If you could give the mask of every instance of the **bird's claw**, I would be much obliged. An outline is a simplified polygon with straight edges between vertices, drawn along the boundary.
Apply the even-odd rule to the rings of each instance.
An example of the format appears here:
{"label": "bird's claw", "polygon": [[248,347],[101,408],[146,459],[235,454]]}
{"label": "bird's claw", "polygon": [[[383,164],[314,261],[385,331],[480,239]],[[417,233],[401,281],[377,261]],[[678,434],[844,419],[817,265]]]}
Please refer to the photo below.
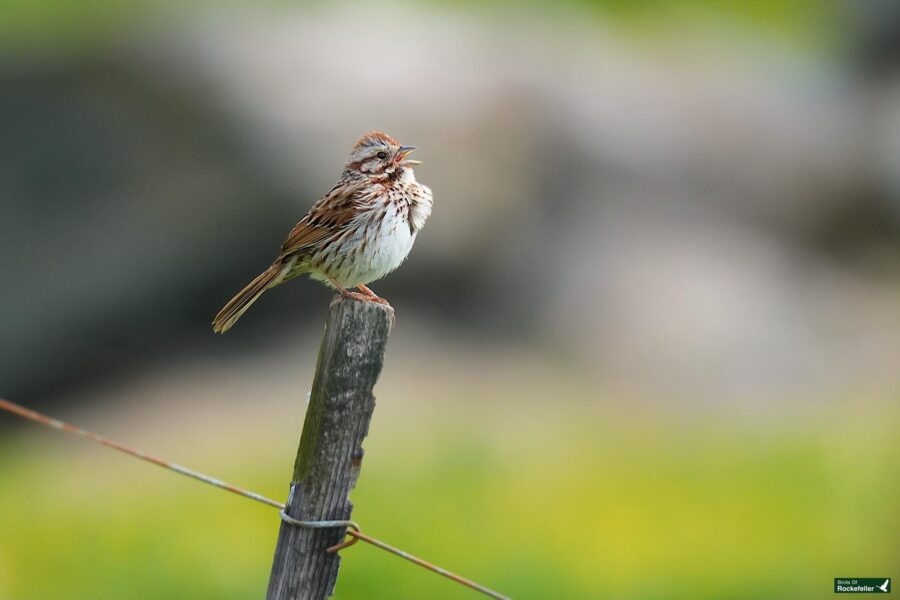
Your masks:
{"label": "bird's claw", "polygon": [[363,302],[367,302],[372,301],[371,297],[361,293],[357,292],[348,292],[343,297],[348,298],[354,300]]}
{"label": "bird's claw", "polygon": [[358,292],[352,292],[348,291],[343,297],[362,302],[369,302],[391,307],[388,301],[378,296],[365,294]]}

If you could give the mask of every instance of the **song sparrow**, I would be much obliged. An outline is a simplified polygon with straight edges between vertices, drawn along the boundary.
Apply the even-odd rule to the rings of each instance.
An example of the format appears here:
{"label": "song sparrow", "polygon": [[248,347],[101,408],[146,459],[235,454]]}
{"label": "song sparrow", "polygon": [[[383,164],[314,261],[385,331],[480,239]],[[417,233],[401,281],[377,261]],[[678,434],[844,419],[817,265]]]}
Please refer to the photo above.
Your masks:
{"label": "song sparrow", "polygon": [[[262,293],[271,288],[304,273],[336,289],[345,297],[388,304],[365,286],[397,268],[407,256],[432,209],[432,191],[416,181],[412,167],[421,162],[406,158],[416,147],[402,146],[383,132],[372,132],[363,136],[354,146],[338,184],[316,203],[290,232],[273,264],[234,296],[213,319],[213,330],[219,333],[227,331]],[[356,286],[362,293],[347,291]]]}

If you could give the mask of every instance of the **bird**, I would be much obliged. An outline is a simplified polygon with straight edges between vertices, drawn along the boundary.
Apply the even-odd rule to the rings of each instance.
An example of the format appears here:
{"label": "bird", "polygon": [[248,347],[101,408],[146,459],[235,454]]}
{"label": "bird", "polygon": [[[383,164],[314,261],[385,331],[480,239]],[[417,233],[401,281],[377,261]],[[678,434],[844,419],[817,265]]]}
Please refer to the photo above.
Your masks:
{"label": "bird", "polygon": [[310,208],[309,212],[291,229],[272,264],[236,294],[214,317],[213,330],[217,333],[226,333],[265,291],[305,273],[338,291],[344,298],[390,305],[366,286],[395,270],[409,255],[418,234],[431,214],[433,201],[431,189],[416,181],[413,168],[422,162],[407,157],[417,147],[400,145],[394,138],[380,131],[372,131],[362,136],[353,146],[338,183]]}

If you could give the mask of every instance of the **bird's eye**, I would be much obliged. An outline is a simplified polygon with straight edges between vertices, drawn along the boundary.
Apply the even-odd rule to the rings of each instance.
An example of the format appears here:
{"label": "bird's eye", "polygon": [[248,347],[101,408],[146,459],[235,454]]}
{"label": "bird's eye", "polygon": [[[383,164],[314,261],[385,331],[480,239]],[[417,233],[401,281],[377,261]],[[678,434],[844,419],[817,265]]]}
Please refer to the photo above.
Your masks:
{"label": "bird's eye", "polygon": [[376,154],[376,155],[378,159],[385,159],[387,156],[386,152],[382,151],[381,151]]}

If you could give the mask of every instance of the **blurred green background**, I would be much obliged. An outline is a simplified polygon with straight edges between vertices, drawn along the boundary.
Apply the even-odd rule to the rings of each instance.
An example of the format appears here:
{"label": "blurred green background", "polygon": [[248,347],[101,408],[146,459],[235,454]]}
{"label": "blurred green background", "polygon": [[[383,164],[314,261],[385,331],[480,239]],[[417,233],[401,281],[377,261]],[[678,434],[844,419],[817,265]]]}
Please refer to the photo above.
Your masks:
{"label": "blurred green background", "polygon": [[[222,304],[270,261],[286,231],[335,180],[351,143],[365,131],[379,128],[420,149],[417,177],[435,191],[435,211],[404,267],[373,286],[397,311],[360,481],[351,498],[365,532],[516,598],[831,598],[833,577],[895,576],[900,558],[900,2],[775,1],[300,3],[0,0],[0,395],[276,499],[285,498],[330,292],[304,280],[269,292],[226,337],[212,336],[208,322]],[[0,413],[0,600],[263,597],[279,522],[276,511]],[[363,544],[345,551],[336,598],[467,598],[476,594]]]}

